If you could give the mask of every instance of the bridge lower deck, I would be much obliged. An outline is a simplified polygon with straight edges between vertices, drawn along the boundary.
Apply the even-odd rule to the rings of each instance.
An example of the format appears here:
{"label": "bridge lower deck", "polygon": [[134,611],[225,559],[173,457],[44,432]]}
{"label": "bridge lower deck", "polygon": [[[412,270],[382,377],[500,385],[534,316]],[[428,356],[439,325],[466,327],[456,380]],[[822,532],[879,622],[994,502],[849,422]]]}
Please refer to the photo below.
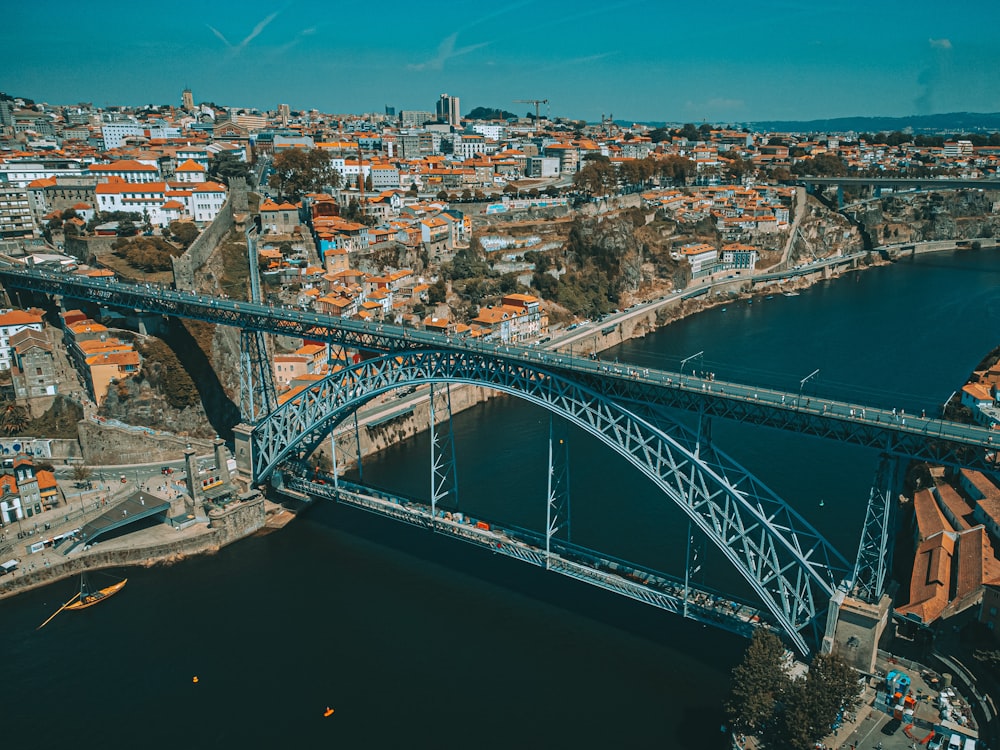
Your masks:
{"label": "bridge lower deck", "polygon": [[326,498],[406,523],[428,529],[584,582],[682,616],[748,637],[756,627],[769,626],[765,620],[767,613],[746,602],[740,602],[664,574],[636,566],[624,561],[605,557],[589,549],[554,539],[550,540],[550,551],[545,551],[545,536],[528,530],[478,522],[461,514],[453,514],[439,511],[436,517],[427,504],[342,481],[338,485],[314,482],[297,477],[285,479],[291,491]]}

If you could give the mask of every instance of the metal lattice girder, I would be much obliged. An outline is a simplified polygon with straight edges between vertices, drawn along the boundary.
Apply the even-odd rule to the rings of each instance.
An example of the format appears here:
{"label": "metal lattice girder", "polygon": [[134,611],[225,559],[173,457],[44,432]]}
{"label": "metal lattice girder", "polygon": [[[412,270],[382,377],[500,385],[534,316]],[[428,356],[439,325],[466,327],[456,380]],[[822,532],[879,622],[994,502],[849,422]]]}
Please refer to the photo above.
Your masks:
{"label": "metal lattice girder", "polygon": [[[453,498],[451,505],[457,507],[458,497],[457,466],[451,408],[450,387],[445,382],[444,395],[440,396],[440,388],[436,394],[433,382],[430,389],[429,404],[431,467],[431,503],[432,515],[435,515],[439,502],[447,500],[450,494]],[[441,407],[446,411],[446,424],[444,430],[437,424],[436,413]],[[440,407],[435,403],[437,398],[441,399]]]}
{"label": "metal lattice girder", "polygon": [[547,560],[551,549],[552,540],[556,533],[564,529],[566,541],[571,541],[571,513],[569,475],[569,446],[565,438],[560,438],[557,445],[554,438],[553,421],[550,416],[547,485],[546,519],[545,526],[545,547]]}
{"label": "metal lattice girder", "polygon": [[716,380],[708,382],[689,375],[631,367],[515,346],[497,345],[482,341],[355,320],[349,320],[288,308],[202,296],[168,289],[45,271],[0,263],[0,278],[4,285],[124,308],[194,319],[256,331],[302,337],[367,351],[384,352],[432,348],[499,357],[554,371],[611,400],[653,404],[860,445],[905,458],[952,467],[976,469],[993,475],[999,474],[990,431],[983,427],[915,416],[895,417],[892,411],[814,397],[801,401],[798,393]]}
{"label": "metal lattice girder", "polygon": [[366,402],[387,391],[418,382],[458,382],[489,386],[548,409],[598,438],[654,482],[696,524],[742,574],[800,650],[807,653],[810,649],[800,631],[821,615],[838,582],[848,570],[847,563],[807,522],[772,494],[760,491],[761,485],[741,474],[742,487],[735,484],[718,470],[723,464],[716,455],[714,464],[698,457],[649,421],[615,403],[555,373],[530,367],[520,362],[466,352],[440,351],[411,351],[364,362],[333,374],[281,406],[268,418],[254,426],[250,439],[253,481],[262,481],[275,467],[303,446],[314,445],[338,423]]}
{"label": "metal lattice girder", "polygon": [[252,424],[269,414],[277,405],[273,376],[264,333],[257,331],[241,331],[240,383],[241,415],[244,422]]}
{"label": "metal lattice girder", "polygon": [[870,495],[854,572],[854,595],[867,602],[877,603],[885,590],[886,580],[891,567],[892,552],[894,507],[900,484],[900,462],[898,458],[883,454],[880,458]]}

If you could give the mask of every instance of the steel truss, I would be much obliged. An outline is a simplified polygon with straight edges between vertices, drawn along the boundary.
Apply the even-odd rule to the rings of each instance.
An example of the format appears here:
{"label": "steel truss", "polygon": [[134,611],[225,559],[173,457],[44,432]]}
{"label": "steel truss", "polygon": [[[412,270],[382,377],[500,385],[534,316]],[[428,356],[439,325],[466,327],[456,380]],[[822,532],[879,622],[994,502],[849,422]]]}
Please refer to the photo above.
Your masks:
{"label": "steel truss", "polygon": [[433,349],[520,361],[525,367],[556,372],[611,400],[653,404],[870,447],[882,452],[935,464],[999,474],[991,434],[986,428],[933,419],[896,417],[893,413],[868,406],[866,419],[856,418],[867,411],[861,404],[811,398],[802,403],[799,393],[730,382],[710,381],[683,374],[637,368],[517,346],[509,346],[364,321],[342,319],[280,306],[215,298],[159,287],[84,277],[0,263],[0,280],[7,286],[152,313],[202,320],[252,331],[302,337],[371,352],[385,352]]}
{"label": "steel truss", "polygon": [[263,333],[254,331],[241,331],[240,384],[241,417],[247,423],[254,424],[272,411],[277,406],[271,363]]}
{"label": "steel truss", "polygon": [[886,580],[891,569],[895,498],[900,488],[902,462],[897,458],[883,453],[880,459],[871,491],[855,566],[853,595],[870,603],[877,603],[885,590]]}
{"label": "steel truss", "polygon": [[[446,381],[443,396],[435,395],[435,386],[431,384],[429,402],[431,481],[431,505],[432,517],[436,517],[438,505],[452,496],[449,505],[452,509],[458,508],[458,489],[457,466],[451,407],[450,386]],[[446,413],[441,422],[447,421],[444,432],[437,423],[436,414],[443,406]],[[442,402],[441,407],[435,404],[436,398],[440,398]]]}
{"label": "steel truss", "polygon": [[[385,392],[419,382],[468,383],[488,387],[517,396],[549,410],[594,435],[654,482],[722,552],[748,582],[803,654],[811,650],[801,630],[822,627],[828,602],[850,566],[804,519],[729,458],[702,443],[698,457],[690,447],[698,443],[684,427],[671,424],[669,434],[648,419],[552,371],[534,368],[518,361],[466,352],[426,350],[404,352],[364,362],[333,374],[287,402],[254,427],[250,436],[250,458],[254,482],[260,482],[295,452],[310,453],[315,444],[363,404]],[[657,424],[667,426],[665,418],[657,417]]]}
{"label": "steel truss", "polygon": [[553,537],[560,531],[565,529],[565,541],[571,542],[571,517],[569,459],[569,442],[564,438],[559,439],[557,448],[554,436],[553,421],[550,416],[547,482],[547,493],[545,535],[546,568],[548,567],[551,551]]}

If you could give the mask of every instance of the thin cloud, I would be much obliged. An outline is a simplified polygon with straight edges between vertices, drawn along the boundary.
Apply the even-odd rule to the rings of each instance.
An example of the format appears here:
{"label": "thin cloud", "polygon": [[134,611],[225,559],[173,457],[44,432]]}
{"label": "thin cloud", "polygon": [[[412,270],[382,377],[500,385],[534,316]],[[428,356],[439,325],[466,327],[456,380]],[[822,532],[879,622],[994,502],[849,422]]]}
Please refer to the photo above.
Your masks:
{"label": "thin cloud", "polygon": [[444,38],[440,44],[434,57],[426,61],[419,63],[408,64],[407,68],[414,71],[422,71],[426,70],[439,71],[443,69],[445,62],[456,57],[467,54],[477,49],[487,46],[489,41],[455,49],[458,31]]}
{"label": "thin cloud", "polygon": [[930,38],[928,41],[931,47],[939,49],[943,49],[948,50],[952,49],[952,44],[950,40],[946,38],[938,39]]}
{"label": "thin cloud", "polygon": [[618,54],[618,51],[609,51],[591,55],[563,60],[534,69],[538,72],[546,72],[572,66],[579,66],[598,61],[614,55]]}
{"label": "thin cloud", "polygon": [[297,45],[305,38],[316,34],[318,30],[316,27],[310,27],[302,30],[291,40],[275,50],[275,53],[279,55],[286,53]]}
{"label": "thin cloud", "polygon": [[232,48],[233,46],[220,31],[210,25],[206,24],[207,28],[210,29],[213,34],[224,43],[227,48]]}
{"label": "thin cloud", "polygon": [[241,42],[237,48],[237,51],[242,50],[244,48],[255,38],[279,15],[280,11],[276,11],[263,19],[256,25],[248,36]]}
{"label": "thin cloud", "polygon": [[260,35],[269,24],[277,18],[281,11],[277,11],[267,16],[256,24],[248,35],[237,45],[232,44],[219,30],[207,23],[206,26],[230,51],[233,56],[237,55],[245,49],[250,42]]}

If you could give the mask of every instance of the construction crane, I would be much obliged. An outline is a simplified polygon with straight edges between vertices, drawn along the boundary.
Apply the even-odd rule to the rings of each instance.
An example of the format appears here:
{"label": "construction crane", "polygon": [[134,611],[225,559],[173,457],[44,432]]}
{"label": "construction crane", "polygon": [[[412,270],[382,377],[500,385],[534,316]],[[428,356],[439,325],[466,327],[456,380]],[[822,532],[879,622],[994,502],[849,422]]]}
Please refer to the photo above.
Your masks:
{"label": "construction crane", "polygon": [[533,104],[535,108],[536,114],[535,123],[537,129],[539,120],[539,105],[543,103],[548,105],[549,101],[548,99],[523,99],[519,100],[514,100],[514,103],[526,103]]}

